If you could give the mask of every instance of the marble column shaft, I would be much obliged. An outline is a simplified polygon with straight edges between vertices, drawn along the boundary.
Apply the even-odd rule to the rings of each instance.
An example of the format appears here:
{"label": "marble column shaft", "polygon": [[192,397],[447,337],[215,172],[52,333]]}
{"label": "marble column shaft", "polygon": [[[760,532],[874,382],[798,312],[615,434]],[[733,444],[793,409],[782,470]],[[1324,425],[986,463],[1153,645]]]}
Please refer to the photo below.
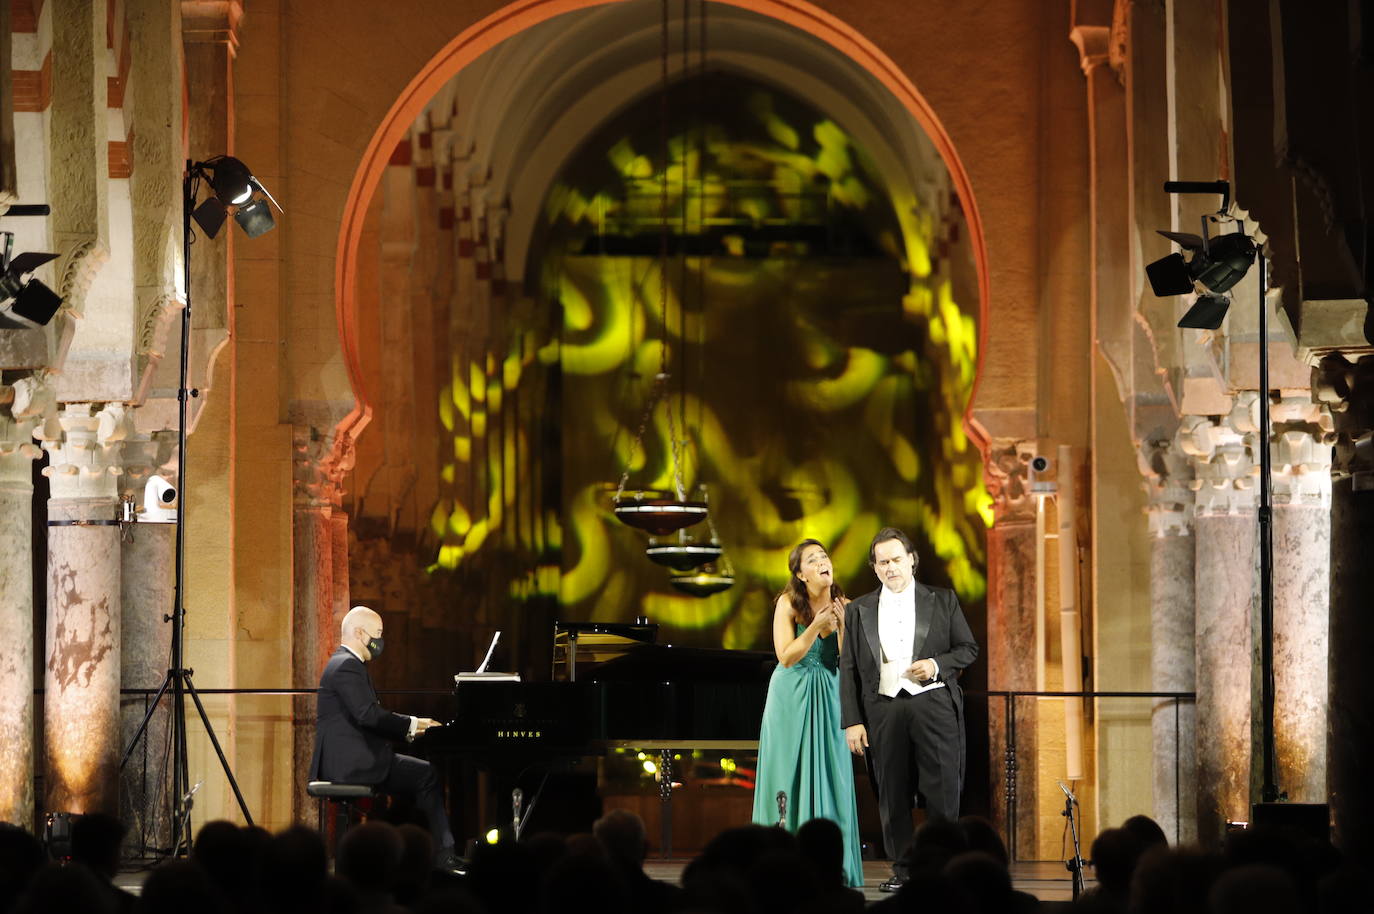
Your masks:
{"label": "marble column shaft", "polygon": [[116,525],[118,452],[126,430],[124,408],[111,406],[93,414],[88,404],[66,406],[61,417],[63,440],[43,443],[51,458],[45,472],[52,482],[48,511],[48,601],[44,714],[45,784],[44,808],[51,811],[118,813],[118,767],[120,748],[121,569],[120,528]]}
{"label": "marble column shaft", "polygon": [[[171,664],[172,623],[168,621],[174,603],[176,524],[141,521],[123,529],[121,539],[121,688],[159,689]],[[147,729],[121,773],[121,816],[130,828],[125,845],[140,850],[171,846],[170,774],[166,766],[172,702],[169,692],[152,712]],[[166,429],[148,434],[133,434],[124,442],[119,491],[141,506],[147,481],[155,474],[170,475],[165,467],[174,461],[176,432]],[[150,707],[153,695],[121,695],[121,754],[129,749]]]}
{"label": "marble column shaft", "polygon": [[1327,798],[1327,725],[1331,527],[1329,506],[1275,505],[1273,527],[1275,738],[1278,785],[1291,802],[1324,803]]}
{"label": "marble column shaft", "polygon": [[[333,553],[328,505],[297,503],[293,513],[293,559],[294,563],[292,645],[292,680],[295,688],[315,688],[325,659],[337,640],[337,630],[331,630],[334,597],[332,585]],[[313,751],[316,713],[314,696],[296,696],[293,700],[293,770],[303,773],[308,771]],[[296,821],[313,821],[316,803],[304,793],[305,777],[298,779],[294,792],[293,817]]]}
{"label": "marble column shaft", "polygon": [[1196,664],[1199,839],[1208,844],[1221,840],[1227,820],[1249,820],[1252,745],[1251,716],[1253,662],[1252,618],[1256,536],[1256,524],[1253,515],[1199,517],[1196,524],[1197,536],[1195,581],[1196,603]]}
{"label": "marble column shaft", "polygon": [[1374,404],[1374,356],[1352,361],[1338,354],[1328,357],[1314,375],[1314,388],[1319,388],[1324,401],[1334,404],[1336,439],[1333,458],[1331,509],[1328,747],[1330,798],[1335,828],[1334,841],[1350,860],[1374,859],[1374,781],[1369,777],[1370,761],[1374,756],[1374,612],[1370,608],[1374,590]]}
{"label": "marble column shaft", "polygon": [[[1151,543],[1151,573],[1152,627],[1151,673],[1154,690],[1192,692],[1196,688],[1194,596],[1194,568],[1195,538],[1189,533],[1155,537]],[[1154,816],[1172,843],[1188,843],[1197,839],[1196,732],[1196,702],[1158,699],[1152,709]]]}
{"label": "marble column shaft", "polygon": [[1309,398],[1283,398],[1272,410],[1275,432],[1273,447],[1273,590],[1275,709],[1274,727],[1278,786],[1292,802],[1323,803],[1327,802],[1327,725],[1331,532],[1330,514],[1332,421],[1329,412]]}
{"label": "marble column shaft", "polygon": [[1253,393],[1228,416],[1217,420],[1187,415],[1178,434],[1179,447],[1194,460],[1195,520],[1195,627],[1198,839],[1206,846],[1221,842],[1227,820],[1248,820],[1251,800],[1252,719],[1255,655],[1251,623],[1255,605],[1257,525],[1255,510],[1252,449],[1254,406]]}
{"label": "marble column shaft", "polygon": [[[1034,500],[1029,495],[1026,464],[1034,452],[1024,443],[1003,441],[992,449],[987,471],[990,488],[994,491],[998,518],[988,533],[989,579],[986,657],[989,690],[1034,691],[1037,686],[1036,628],[1037,588],[1043,585],[1036,576],[1036,532]],[[1038,702],[1033,697],[1015,700],[1015,744],[1010,745],[1007,723],[1008,700],[992,699],[988,707],[991,795],[994,817],[1008,839],[1008,850],[1021,859],[1036,857],[1038,828],[1037,751]],[[1013,809],[1008,807],[1008,748],[1014,751]]]}
{"label": "marble column shaft", "polygon": [[40,376],[33,375],[16,380],[8,389],[9,405],[0,408],[0,514],[6,521],[0,528],[0,643],[6,646],[0,661],[0,757],[0,820],[33,829],[35,804],[34,627],[33,476],[34,460],[43,454],[33,437],[62,436],[53,392]]}
{"label": "marble column shaft", "polygon": [[330,516],[332,567],[331,585],[332,601],[332,615],[323,640],[328,652],[332,652],[341,631],[343,619],[350,607],[350,579],[348,565],[348,514],[336,505],[331,508]]}
{"label": "marble column shaft", "polygon": [[1374,784],[1369,775],[1370,761],[1374,756],[1374,643],[1374,614],[1369,610],[1374,589],[1374,466],[1362,471],[1333,480],[1331,520],[1330,671],[1329,739],[1330,793],[1335,825],[1335,841],[1349,859],[1371,859],[1374,855]]}
{"label": "marble column shaft", "polygon": [[[1151,541],[1151,683],[1156,691],[1193,692],[1196,687],[1194,590],[1196,539],[1193,534],[1193,495],[1188,486],[1191,471],[1179,450],[1168,442],[1150,442],[1141,447],[1140,456],[1150,502],[1147,512]],[[1156,699],[1152,708],[1153,814],[1172,843],[1193,843],[1197,837],[1196,746],[1196,702]]]}
{"label": "marble column shaft", "polygon": [[0,754],[0,820],[32,828],[34,808],[33,596],[32,485],[33,456],[14,452],[0,456],[0,516],[6,519],[0,526],[0,644],[6,645],[0,660],[0,746],[6,747]]}
{"label": "marble column shaft", "polygon": [[[158,689],[164,681],[170,662],[172,623],[164,620],[173,610],[176,525],[161,523],[141,523],[134,525],[122,547],[121,593],[122,621],[121,675],[124,688]],[[167,847],[170,840],[169,772],[165,764],[172,704],[170,692],[153,711],[147,728],[122,774],[124,820],[130,827],[129,841],[155,848]],[[130,695],[121,697],[122,745],[127,750],[146,715],[153,696]]]}

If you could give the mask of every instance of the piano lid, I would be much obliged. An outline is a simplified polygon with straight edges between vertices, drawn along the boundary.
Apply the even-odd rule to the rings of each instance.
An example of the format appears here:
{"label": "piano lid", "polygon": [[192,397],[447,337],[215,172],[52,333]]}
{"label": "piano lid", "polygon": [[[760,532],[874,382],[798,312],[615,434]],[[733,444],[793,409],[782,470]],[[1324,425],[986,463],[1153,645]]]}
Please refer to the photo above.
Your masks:
{"label": "piano lid", "polygon": [[594,681],[659,681],[766,682],[777,662],[775,652],[716,649],[653,644],[640,646],[602,664],[587,674]]}
{"label": "piano lid", "polygon": [[632,623],[600,622],[575,622],[555,621],[554,628],[552,676],[556,680],[572,680],[577,678],[577,669],[600,664],[621,656],[627,651],[656,643],[659,625],[645,621]]}

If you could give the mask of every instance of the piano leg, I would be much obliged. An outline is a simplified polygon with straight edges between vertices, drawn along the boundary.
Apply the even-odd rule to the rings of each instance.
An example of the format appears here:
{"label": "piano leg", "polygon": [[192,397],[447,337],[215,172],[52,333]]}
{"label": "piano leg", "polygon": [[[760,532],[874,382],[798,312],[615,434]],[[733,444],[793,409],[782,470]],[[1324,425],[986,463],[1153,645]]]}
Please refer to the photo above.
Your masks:
{"label": "piano leg", "polygon": [[672,832],[673,755],[672,749],[660,749],[659,770],[659,785],[661,805],[661,855],[664,860],[671,858]]}

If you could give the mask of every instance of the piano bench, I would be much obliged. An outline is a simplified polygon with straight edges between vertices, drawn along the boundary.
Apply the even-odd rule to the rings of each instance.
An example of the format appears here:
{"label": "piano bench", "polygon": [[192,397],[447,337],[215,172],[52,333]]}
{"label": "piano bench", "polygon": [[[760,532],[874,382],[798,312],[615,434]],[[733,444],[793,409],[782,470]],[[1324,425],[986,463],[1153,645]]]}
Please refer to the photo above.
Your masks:
{"label": "piano bench", "polygon": [[[318,826],[321,834],[325,836],[330,849],[331,858],[336,855],[338,844],[343,834],[360,819],[357,801],[378,796],[377,785],[357,784],[326,781],[309,781],[306,790],[308,795],[319,800],[319,813]],[[325,824],[324,807],[327,802],[330,808],[333,837],[329,839]]]}

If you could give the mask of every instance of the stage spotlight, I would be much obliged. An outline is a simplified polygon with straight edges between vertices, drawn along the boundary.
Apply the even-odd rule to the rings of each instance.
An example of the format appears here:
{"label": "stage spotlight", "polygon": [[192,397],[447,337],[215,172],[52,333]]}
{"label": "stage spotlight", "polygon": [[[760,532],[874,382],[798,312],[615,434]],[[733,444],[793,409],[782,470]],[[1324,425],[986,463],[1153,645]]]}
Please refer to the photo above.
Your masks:
{"label": "stage spotlight", "polygon": [[238,207],[235,213],[235,220],[249,238],[256,238],[273,228],[275,223],[267,200],[259,199]]}
{"label": "stage spotlight", "polygon": [[227,156],[221,156],[191,165],[192,175],[206,175],[214,195],[195,207],[191,215],[208,237],[215,238],[230,212],[249,238],[257,237],[273,228],[275,224],[271,211],[272,206],[283,212],[276,200],[241,160]]}
{"label": "stage spotlight", "polygon": [[177,505],[178,491],[168,480],[161,476],[154,475],[148,481],[145,486],[142,522],[167,523],[175,523],[177,519]]}
{"label": "stage spotlight", "polygon": [[1177,243],[1192,255],[1186,261],[1182,253],[1173,253],[1147,266],[1146,271],[1154,293],[1160,297],[1183,294],[1193,291],[1195,283],[1215,294],[1224,293],[1241,280],[1253,262],[1257,251],[1253,240],[1239,231],[1213,239],[1188,233],[1181,233],[1159,230],[1159,234]]}
{"label": "stage spotlight", "polygon": [[1200,294],[1194,304],[1177,323],[1178,327],[1185,328],[1213,330],[1220,327],[1229,309],[1230,301],[1229,297],[1209,294]]}
{"label": "stage spotlight", "polygon": [[[1146,273],[1154,294],[1159,297],[1198,293],[1197,301],[1177,324],[1180,328],[1217,329],[1225,318],[1230,302],[1227,292],[1244,277],[1256,259],[1257,248],[1253,240],[1244,233],[1242,224],[1228,213],[1230,196],[1229,181],[1185,182],[1171,181],[1164,184],[1167,193],[1214,193],[1222,196],[1222,207],[1217,213],[1201,217],[1202,235],[1158,230],[1158,234],[1178,244],[1189,256],[1177,251],[1146,266]],[[1207,229],[1209,221],[1236,221],[1236,232],[1210,239]]]}
{"label": "stage spotlight", "polygon": [[3,260],[0,264],[0,329],[29,329],[47,325],[62,303],[61,296],[54,292],[39,280],[26,276],[43,265],[57,258],[58,254],[30,252],[11,257],[13,233],[3,231]]}

